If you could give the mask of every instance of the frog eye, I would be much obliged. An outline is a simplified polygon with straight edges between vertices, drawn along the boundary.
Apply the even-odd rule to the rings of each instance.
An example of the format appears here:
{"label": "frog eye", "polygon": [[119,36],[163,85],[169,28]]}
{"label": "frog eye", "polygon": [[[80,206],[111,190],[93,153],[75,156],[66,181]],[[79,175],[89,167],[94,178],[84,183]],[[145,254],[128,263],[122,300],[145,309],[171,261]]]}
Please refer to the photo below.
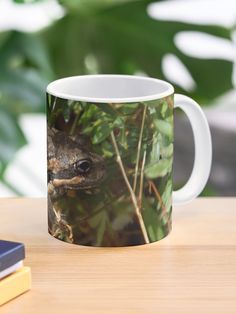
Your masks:
{"label": "frog eye", "polygon": [[77,170],[79,173],[84,174],[82,173],[87,173],[91,168],[91,160],[89,159],[82,159],[80,160],[74,164],[75,170]]}

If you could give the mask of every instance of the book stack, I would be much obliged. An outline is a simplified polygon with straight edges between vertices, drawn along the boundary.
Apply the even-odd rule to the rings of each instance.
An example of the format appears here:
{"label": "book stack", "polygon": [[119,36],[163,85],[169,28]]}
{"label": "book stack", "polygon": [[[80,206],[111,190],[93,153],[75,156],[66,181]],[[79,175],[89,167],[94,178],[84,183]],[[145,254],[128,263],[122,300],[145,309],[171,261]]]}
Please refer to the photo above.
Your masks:
{"label": "book stack", "polygon": [[29,290],[31,286],[31,272],[29,267],[23,267],[23,261],[25,257],[25,249],[23,244],[21,243],[0,240],[0,306],[5,303],[14,298]]}

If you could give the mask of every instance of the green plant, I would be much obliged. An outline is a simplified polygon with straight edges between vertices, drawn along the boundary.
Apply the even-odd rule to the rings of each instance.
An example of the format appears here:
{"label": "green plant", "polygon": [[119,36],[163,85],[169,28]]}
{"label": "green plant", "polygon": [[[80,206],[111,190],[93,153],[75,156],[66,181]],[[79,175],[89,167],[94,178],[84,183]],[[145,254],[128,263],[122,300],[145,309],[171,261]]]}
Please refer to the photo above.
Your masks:
{"label": "green plant", "polygon": [[[174,53],[188,68],[197,85],[196,89],[188,94],[201,103],[208,104],[212,103],[213,99],[232,88],[231,76],[232,68],[232,63],[224,60],[204,60],[190,57],[185,55],[174,45],[173,38],[178,31],[191,30],[200,31],[220,37],[230,39],[231,30],[221,26],[194,25],[185,23],[157,21],[151,19],[146,12],[147,5],[153,1],[143,0],[125,0],[121,1],[95,0],[61,0],[60,3],[66,8],[66,15],[62,18],[47,28],[35,34],[27,34],[14,31],[0,33],[0,89],[0,180],[10,186],[10,183],[5,181],[4,172],[16,153],[27,142],[18,123],[19,116],[23,113],[34,112],[44,112],[45,100],[44,91],[47,83],[53,79],[65,76],[90,73],[120,73],[133,74],[140,70],[148,75],[165,79],[161,66],[163,56],[167,53]],[[175,86],[177,92],[185,92],[179,86]],[[15,1],[23,3],[23,0]]]}
{"label": "green plant", "polygon": [[[55,155],[57,150],[52,144],[49,153],[49,162],[52,166],[49,185],[49,196],[52,204],[49,208],[49,216],[58,218],[50,223],[50,232],[56,237],[65,241],[80,244],[99,246],[120,246],[153,242],[159,240],[169,233],[171,226],[172,173],[173,153],[173,95],[162,99],[144,102],[115,104],[111,103],[92,103],[71,101],[48,95],[48,121],[50,136],[50,141],[60,148],[60,156]],[[65,172],[70,173],[71,162],[70,157],[74,148],[72,142],[69,148],[66,143],[75,137],[77,138],[76,146],[80,149],[75,156],[83,155],[83,159],[89,156],[92,164],[90,172],[82,176],[74,174],[69,176],[78,182],[72,193],[67,183],[64,189]],[[64,151],[67,157],[63,163],[63,177],[60,181],[60,160],[64,160]],[[86,188],[81,183],[86,184],[86,180],[94,180],[94,185]],[[64,191],[56,189],[59,182],[63,183],[59,186]],[[102,185],[100,179],[101,168],[103,174]],[[95,156],[99,156],[99,162],[96,162]],[[74,156],[72,160],[74,170],[75,162]],[[64,168],[66,163],[68,168]]]}

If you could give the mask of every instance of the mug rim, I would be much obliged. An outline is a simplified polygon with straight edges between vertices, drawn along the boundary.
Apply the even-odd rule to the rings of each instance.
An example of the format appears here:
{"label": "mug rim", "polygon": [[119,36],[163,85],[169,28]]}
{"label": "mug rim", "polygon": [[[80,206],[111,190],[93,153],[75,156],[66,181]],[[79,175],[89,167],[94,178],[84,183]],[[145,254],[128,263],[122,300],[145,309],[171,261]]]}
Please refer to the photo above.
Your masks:
{"label": "mug rim", "polygon": [[[71,76],[58,79],[51,82],[47,85],[46,92],[51,95],[60,98],[69,100],[89,102],[90,103],[128,103],[141,102],[161,99],[170,95],[174,94],[174,87],[169,83],[163,80],[155,78],[143,76],[130,75],[110,74],[94,74],[88,75]],[[161,85],[164,86],[164,90],[160,92],[152,93],[147,95],[130,97],[95,97],[75,95],[75,93],[65,92],[60,92],[60,85],[66,82],[71,82],[75,80],[82,80],[97,79],[99,80],[103,78],[122,79],[135,81],[141,81],[141,80],[145,83],[153,83],[160,87]]]}

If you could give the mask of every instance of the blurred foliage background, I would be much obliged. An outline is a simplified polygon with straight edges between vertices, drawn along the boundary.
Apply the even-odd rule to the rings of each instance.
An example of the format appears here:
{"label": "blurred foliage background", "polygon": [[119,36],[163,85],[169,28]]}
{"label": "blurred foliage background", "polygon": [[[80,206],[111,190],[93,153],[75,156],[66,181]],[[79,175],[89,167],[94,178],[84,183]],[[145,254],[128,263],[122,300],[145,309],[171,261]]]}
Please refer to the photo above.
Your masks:
{"label": "blurred foliage background", "polygon": [[[168,54],[173,54],[185,65],[197,85],[191,90],[186,90],[174,83],[177,92],[187,94],[205,106],[212,106],[215,99],[233,89],[232,76],[233,64],[230,60],[218,59],[203,59],[186,55],[175,45],[174,38],[177,33],[184,31],[197,31],[232,41],[232,28],[214,25],[201,25],[179,22],[155,20],[150,17],[147,12],[147,6],[154,1],[144,0],[60,0],[64,15],[40,31],[28,33],[13,30],[0,32],[0,181],[6,186],[17,194],[21,194],[13,184],[6,179],[5,173],[16,154],[28,142],[19,122],[19,117],[24,113],[45,113],[45,88],[49,81],[66,76],[99,73],[143,74],[162,79],[167,79],[162,66],[163,58]],[[224,194],[214,184],[214,179],[204,193],[206,195]],[[23,6],[25,1],[15,0],[19,5]],[[181,178],[175,183],[179,185],[183,183]],[[175,158],[182,159],[181,154]],[[185,135],[179,131],[183,139]]]}

